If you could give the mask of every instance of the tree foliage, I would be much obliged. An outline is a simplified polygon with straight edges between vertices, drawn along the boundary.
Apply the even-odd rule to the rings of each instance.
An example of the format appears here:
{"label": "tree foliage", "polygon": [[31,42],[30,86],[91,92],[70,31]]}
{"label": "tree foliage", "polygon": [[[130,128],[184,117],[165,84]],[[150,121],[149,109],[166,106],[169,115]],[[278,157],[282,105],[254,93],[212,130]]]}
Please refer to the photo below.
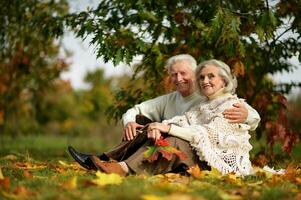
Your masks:
{"label": "tree foliage", "polygon": [[195,1],[181,0],[148,1],[142,0],[133,1],[125,0],[102,0],[96,9],[74,14],[68,16],[68,25],[76,31],[78,36],[84,38],[88,35],[92,35],[91,43],[97,46],[96,52],[99,57],[103,57],[106,61],[113,60],[115,64],[122,62],[130,64],[137,56],[142,58],[140,63],[134,67],[135,71],[133,79],[143,79],[143,87],[137,86],[124,88],[116,94],[116,101],[110,111],[111,117],[119,118],[121,113],[130,106],[147,98],[154,97],[167,91],[165,82],[164,63],[168,57],[181,53],[188,53],[195,57],[198,62],[212,58],[221,59],[231,66],[233,71],[239,77],[239,96],[246,98],[251,105],[258,110],[262,118],[261,125],[257,132],[258,138],[263,134],[267,135],[269,144],[273,145],[277,141],[284,141],[283,150],[290,152],[292,145],[298,141],[296,133],[291,131],[287,125],[285,112],[286,106],[284,95],[289,92],[292,86],[300,86],[300,83],[280,84],[273,82],[268,75],[286,71],[292,71],[296,67],[288,61],[294,56],[299,56],[299,63],[301,59],[300,51],[301,47],[300,35],[301,31],[301,2],[297,0],[282,0],[274,2],[259,0],[226,1],[216,0],[199,0]]}
{"label": "tree foliage", "polygon": [[104,70],[98,69],[95,71],[88,72],[85,78],[85,82],[89,84],[90,89],[73,90],[69,82],[68,81],[58,80],[48,88],[42,99],[40,99],[37,116],[37,121],[44,133],[50,133],[60,135],[80,136],[83,135],[94,135],[101,136],[101,141],[107,144],[116,143],[115,136],[118,136],[116,139],[120,139],[118,132],[120,127],[115,125],[112,129],[112,124],[108,123],[105,117],[105,111],[108,107],[113,97],[111,93],[112,82],[112,78],[108,79],[104,78]]}
{"label": "tree foliage", "polygon": [[53,81],[58,78],[61,71],[67,69],[68,65],[65,61],[59,57],[59,41],[55,38],[63,33],[63,21],[57,19],[68,13],[68,5],[65,0],[53,1],[54,0],[45,1],[27,0],[23,1],[15,0],[10,1],[0,1],[0,97],[0,127],[2,131],[9,130],[12,134],[23,131],[21,127],[26,127],[24,120],[29,119],[35,119],[38,112],[39,105],[44,94]]}

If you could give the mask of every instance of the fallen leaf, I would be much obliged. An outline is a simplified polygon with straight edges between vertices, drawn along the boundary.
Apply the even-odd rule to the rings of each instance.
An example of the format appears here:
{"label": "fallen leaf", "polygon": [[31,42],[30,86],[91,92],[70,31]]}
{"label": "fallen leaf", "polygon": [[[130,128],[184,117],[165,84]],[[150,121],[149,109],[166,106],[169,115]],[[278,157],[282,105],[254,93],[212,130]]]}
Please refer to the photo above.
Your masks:
{"label": "fallen leaf", "polygon": [[261,167],[255,167],[253,168],[256,174],[256,176],[270,178],[273,176],[273,173],[270,172],[262,169]]}
{"label": "fallen leaf", "polygon": [[66,169],[64,168],[59,167],[55,167],[55,169],[58,173],[62,174],[66,173]]}
{"label": "fallen leaf", "polygon": [[5,178],[0,180],[0,188],[2,188],[3,186],[4,190],[9,191],[10,187],[10,178],[9,177],[5,177]]}
{"label": "fallen leaf", "polygon": [[296,183],[301,184],[301,178],[300,177],[296,177],[296,180],[295,178]]}
{"label": "fallen leaf", "polygon": [[257,181],[252,183],[248,183],[245,185],[252,187],[256,187],[261,185],[265,182],[261,181]]}
{"label": "fallen leaf", "polygon": [[84,180],[82,183],[84,187],[95,186],[96,186],[98,185],[94,182],[92,181],[94,180]]}
{"label": "fallen leaf", "polygon": [[25,178],[31,179],[32,177],[33,179],[33,175],[27,170],[24,170],[23,174]]}
{"label": "fallen leaf", "polygon": [[294,182],[296,178],[297,172],[297,167],[293,165],[289,165],[286,169],[285,171],[284,178],[287,180]]}
{"label": "fallen leaf", "polygon": [[34,164],[26,162],[22,163],[20,162],[18,162],[14,165],[18,168],[23,169],[28,169],[32,170],[39,169],[43,169],[47,167],[47,164],[44,163]]}
{"label": "fallen leaf", "polygon": [[99,171],[96,172],[97,179],[92,180],[92,182],[94,182],[96,184],[101,186],[106,185],[118,185],[122,183],[123,179],[120,175],[114,173],[110,174],[106,174]]}
{"label": "fallen leaf", "polygon": [[13,160],[11,161],[17,160],[17,156],[10,154],[11,155],[7,155],[1,158],[1,159],[8,160]]}
{"label": "fallen leaf", "polygon": [[228,190],[228,192],[230,195],[239,196],[242,198],[244,196],[248,193],[246,189],[242,187],[238,189],[232,189]]}
{"label": "fallen leaf", "polygon": [[142,195],[142,199],[145,200],[164,200],[164,198],[162,197],[151,194],[145,194],[147,195]]}
{"label": "fallen leaf", "polygon": [[204,198],[200,197],[193,196],[186,194],[181,194],[176,193],[169,195],[164,198],[164,200],[205,200]]}
{"label": "fallen leaf", "polygon": [[209,177],[216,178],[221,178],[222,176],[222,174],[215,168],[213,167],[212,166],[210,171],[206,170],[203,171],[204,174]]}
{"label": "fallen leaf", "polygon": [[258,191],[254,190],[251,195],[251,199],[259,199],[261,197],[261,193]]}
{"label": "fallen leaf", "polygon": [[241,185],[241,178],[237,176],[233,173],[230,173],[225,175],[222,177],[222,181],[223,180],[228,183],[236,184],[237,185]]}
{"label": "fallen leaf", "polygon": [[0,180],[3,180],[4,178],[1,168],[0,166]]}
{"label": "fallen leaf", "polygon": [[159,196],[151,194],[147,194],[142,196],[142,199],[145,200],[204,200],[204,198],[193,196],[187,194],[173,193],[173,194],[166,196]]}
{"label": "fallen leaf", "polygon": [[9,199],[18,199],[18,196],[4,191],[1,191],[1,193],[3,196],[8,198]]}
{"label": "fallen leaf", "polygon": [[13,191],[13,195],[14,194],[18,196],[27,197],[36,195],[35,194],[35,193],[29,190],[25,187],[23,186],[18,186],[20,187],[16,187]]}
{"label": "fallen leaf", "polygon": [[189,183],[190,182],[190,178],[186,176],[183,176],[177,173],[166,173],[165,176],[168,180],[169,182],[174,183],[179,183],[183,185],[183,184],[185,185]]}
{"label": "fallen leaf", "polygon": [[60,160],[58,161],[59,163],[60,164],[65,167],[69,167],[71,165],[69,165],[65,162]]}
{"label": "fallen leaf", "polygon": [[224,192],[220,192],[220,196],[222,199],[237,200],[243,200],[244,198],[240,195],[234,195],[228,194]]}
{"label": "fallen leaf", "polygon": [[186,171],[195,178],[200,179],[203,177],[204,177],[204,175],[198,165],[193,165],[195,166],[188,167],[190,168]]}
{"label": "fallen leaf", "polygon": [[296,200],[300,200],[301,198],[301,193],[298,193],[295,197]]}
{"label": "fallen leaf", "polygon": [[76,189],[77,187],[77,176],[75,176],[70,179],[66,181],[61,184],[62,188],[67,189]]}
{"label": "fallen leaf", "polygon": [[273,175],[269,180],[268,178],[268,183],[274,186],[275,185],[277,185],[283,182],[283,180],[282,176],[278,175]]}

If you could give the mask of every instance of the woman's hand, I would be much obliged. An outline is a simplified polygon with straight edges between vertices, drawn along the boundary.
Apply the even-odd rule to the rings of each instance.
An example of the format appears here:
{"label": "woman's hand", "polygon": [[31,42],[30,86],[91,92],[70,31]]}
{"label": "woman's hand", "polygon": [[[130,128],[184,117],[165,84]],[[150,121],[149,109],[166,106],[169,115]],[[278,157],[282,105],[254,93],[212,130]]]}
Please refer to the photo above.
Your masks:
{"label": "woman's hand", "polygon": [[166,125],[162,123],[154,122],[156,123],[153,123],[149,124],[149,125],[147,129],[147,134],[148,138],[155,139],[153,140],[158,140],[161,136],[161,132],[163,133],[167,133],[169,131],[170,127],[170,125]]}
{"label": "woman's hand", "polygon": [[170,128],[170,125],[168,125],[161,123],[156,122],[149,124],[147,131],[148,130],[156,129],[163,133],[168,133]]}

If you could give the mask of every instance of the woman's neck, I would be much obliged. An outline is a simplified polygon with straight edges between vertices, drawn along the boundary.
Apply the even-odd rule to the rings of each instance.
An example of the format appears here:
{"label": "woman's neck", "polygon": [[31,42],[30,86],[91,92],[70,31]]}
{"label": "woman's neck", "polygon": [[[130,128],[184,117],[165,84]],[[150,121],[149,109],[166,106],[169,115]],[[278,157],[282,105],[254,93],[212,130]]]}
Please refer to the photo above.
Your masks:
{"label": "woman's neck", "polygon": [[224,88],[219,89],[218,91],[211,95],[207,96],[208,99],[211,100],[221,97],[230,95],[231,94],[226,92],[225,94]]}

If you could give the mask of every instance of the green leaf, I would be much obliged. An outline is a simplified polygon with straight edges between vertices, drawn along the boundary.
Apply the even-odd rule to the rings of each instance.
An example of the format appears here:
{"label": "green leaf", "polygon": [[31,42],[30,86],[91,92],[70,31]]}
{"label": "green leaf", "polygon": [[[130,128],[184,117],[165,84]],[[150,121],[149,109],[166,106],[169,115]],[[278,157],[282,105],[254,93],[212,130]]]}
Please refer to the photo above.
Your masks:
{"label": "green leaf", "polygon": [[123,61],[123,49],[121,48],[120,47],[117,51],[114,61],[114,65],[118,65],[119,63]]}
{"label": "green leaf", "polygon": [[158,147],[154,146],[148,146],[146,151],[143,153],[144,157],[145,158],[149,161],[151,162],[157,160],[158,156],[159,155],[157,151],[158,151]]}

